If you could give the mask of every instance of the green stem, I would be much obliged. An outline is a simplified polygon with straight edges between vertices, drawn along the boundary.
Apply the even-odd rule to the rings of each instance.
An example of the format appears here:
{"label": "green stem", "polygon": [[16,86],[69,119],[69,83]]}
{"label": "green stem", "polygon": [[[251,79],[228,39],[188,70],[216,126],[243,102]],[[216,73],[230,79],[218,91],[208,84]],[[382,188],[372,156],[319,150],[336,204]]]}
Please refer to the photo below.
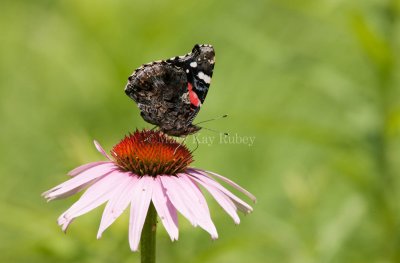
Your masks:
{"label": "green stem", "polygon": [[148,211],[142,232],[141,241],[141,263],[155,263],[156,241],[157,216],[157,213],[153,204],[151,203]]}

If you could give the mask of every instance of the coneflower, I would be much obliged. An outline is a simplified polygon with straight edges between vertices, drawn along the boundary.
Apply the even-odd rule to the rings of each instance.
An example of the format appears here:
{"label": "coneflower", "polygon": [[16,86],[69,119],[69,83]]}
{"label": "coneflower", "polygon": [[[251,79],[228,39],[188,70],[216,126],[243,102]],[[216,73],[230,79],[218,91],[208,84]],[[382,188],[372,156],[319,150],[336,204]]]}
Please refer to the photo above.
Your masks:
{"label": "coneflower", "polygon": [[[256,197],[230,180],[218,174],[189,166],[193,161],[193,157],[187,147],[168,137],[161,132],[144,130],[135,132],[127,136],[111,150],[111,157],[107,154],[97,141],[93,142],[98,151],[109,160],[89,163],[78,167],[68,173],[72,178],[42,194],[48,201],[68,197],[85,189],[83,196],[58,218],[58,223],[65,232],[71,222],[77,217],[82,215],[107,202],[102,216],[97,238],[100,238],[104,230],[108,228],[130,204],[129,241],[131,251],[137,251],[142,236],[142,252],[149,244],[144,244],[149,241],[154,243],[156,219],[157,213],[172,241],[177,240],[179,235],[177,211],[187,218],[193,226],[199,226],[209,233],[212,239],[218,238],[218,234],[213,222],[205,199],[199,185],[208,191],[233,220],[237,224],[241,223],[237,211],[241,211],[246,214],[252,212],[252,207],[226,189],[214,179],[217,178],[221,180],[242,192],[255,202]],[[152,232],[152,236],[144,241],[146,229],[142,234],[143,227]]]}

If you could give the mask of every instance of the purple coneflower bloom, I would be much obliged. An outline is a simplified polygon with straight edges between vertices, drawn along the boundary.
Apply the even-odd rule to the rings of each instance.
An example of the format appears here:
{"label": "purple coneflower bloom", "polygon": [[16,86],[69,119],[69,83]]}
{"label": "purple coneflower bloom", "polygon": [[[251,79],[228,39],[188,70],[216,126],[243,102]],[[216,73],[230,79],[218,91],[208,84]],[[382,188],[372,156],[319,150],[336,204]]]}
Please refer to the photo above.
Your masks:
{"label": "purple coneflower bloom", "polygon": [[240,221],[237,211],[238,209],[246,214],[252,212],[252,207],[233,194],[213,179],[220,179],[245,194],[254,201],[257,200],[253,195],[230,180],[215,173],[196,168],[190,168],[189,164],[193,161],[191,152],[184,146],[160,132],[148,131],[137,131],[127,136],[112,149],[110,157],[98,143],[94,142],[98,151],[109,160],[89,163],[76,168],[68,173],[72,178],[42,194],[48,201],[68,197],[87,188],[82,197],[58,218],[58,223],[65,232],[70,223],[77,217],[86,213],[107,202],[102,216],[97,238],[100,238],[104,230],[110,226],[130,204],[129,243],[132,251],[137,251],[143,227],[149,207],[153,205],[172,241],[178,240],[178,222],[177,211],[187,218],[193,226],[199,226],[208,232],[214,240],[218,237],[217,231],[211,219],[209,210],[205,199],[199,187],[203,186],[238,225]]}

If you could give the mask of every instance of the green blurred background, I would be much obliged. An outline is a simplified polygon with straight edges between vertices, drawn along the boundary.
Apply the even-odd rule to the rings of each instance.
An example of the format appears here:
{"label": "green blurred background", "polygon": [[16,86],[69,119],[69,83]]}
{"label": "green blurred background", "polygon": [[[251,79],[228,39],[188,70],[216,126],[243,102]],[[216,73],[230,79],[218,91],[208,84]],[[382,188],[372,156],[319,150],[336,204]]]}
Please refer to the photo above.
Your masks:
{"label": "green blurred background", "polygon": [[[116,1],[72,0],[12,1],[3,0],[0,4],[0,115],[1,175],[0,208],[0,262],[139,262],[139,253],[131,253],[128,244],[128,217],[126,213],[97,241],[96,236],[102,208],[76,219],[65,236],[56,223],[56,218],[76,200],[79,196],[46,204],[40,193],[67,179],[66,172],[83,163],[104,159],[93,147],[92,140],[97,138],[108,150],[126,134],[136,128],[153,127],[141,120],[137,107],[123,92],[128,76],[143,63],[187,53],[195,43],[211,43],[216,48],[216,64],[212,84],[205,104],[196,121],[229,114],[229,118],[208,123],[203,126],[241,136],[256,136],[254,145],[219,143],[218,134],[202,130],[199,137],[217,137],[212,145],[201,144],[195,153],[195,166],[221,173],[239,183],[259,197],[252,214],[243,218],[237,227],[212,199],[207,198],[221,238],[213,242],[205,231],[193,227],[182,217],[179,242],[171,243],[163,227],[159,227],[157,258],[162,262],[400,262],[400,161],[400,67],[400,5],[398,1],[372,0],[345,0],[191,1]],[[193,137],[188,138],[189,147],[194,148]]]}

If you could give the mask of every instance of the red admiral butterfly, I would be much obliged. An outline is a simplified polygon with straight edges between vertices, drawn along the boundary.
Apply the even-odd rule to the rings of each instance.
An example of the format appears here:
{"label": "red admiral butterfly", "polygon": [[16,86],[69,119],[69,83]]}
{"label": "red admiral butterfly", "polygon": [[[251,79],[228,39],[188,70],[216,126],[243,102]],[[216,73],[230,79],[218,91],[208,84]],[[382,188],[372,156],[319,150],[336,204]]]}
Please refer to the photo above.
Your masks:
{"label": "red admiral butterfly", "polygon": [[161,131],[172,136],[184,136],[198,132],[201,128],[192,123],[205,99],[209,88],[215,62],[214,59],[215,53],[212,45],[195,45],[191,53],[182,56],[178,56],[165,60],[152,62],[144,65],[134,71],[132,75],[128,78],[128,82],[125,88],[125,93],[136,102],[141,112],[141,115],[144,120],[159,127]]}

